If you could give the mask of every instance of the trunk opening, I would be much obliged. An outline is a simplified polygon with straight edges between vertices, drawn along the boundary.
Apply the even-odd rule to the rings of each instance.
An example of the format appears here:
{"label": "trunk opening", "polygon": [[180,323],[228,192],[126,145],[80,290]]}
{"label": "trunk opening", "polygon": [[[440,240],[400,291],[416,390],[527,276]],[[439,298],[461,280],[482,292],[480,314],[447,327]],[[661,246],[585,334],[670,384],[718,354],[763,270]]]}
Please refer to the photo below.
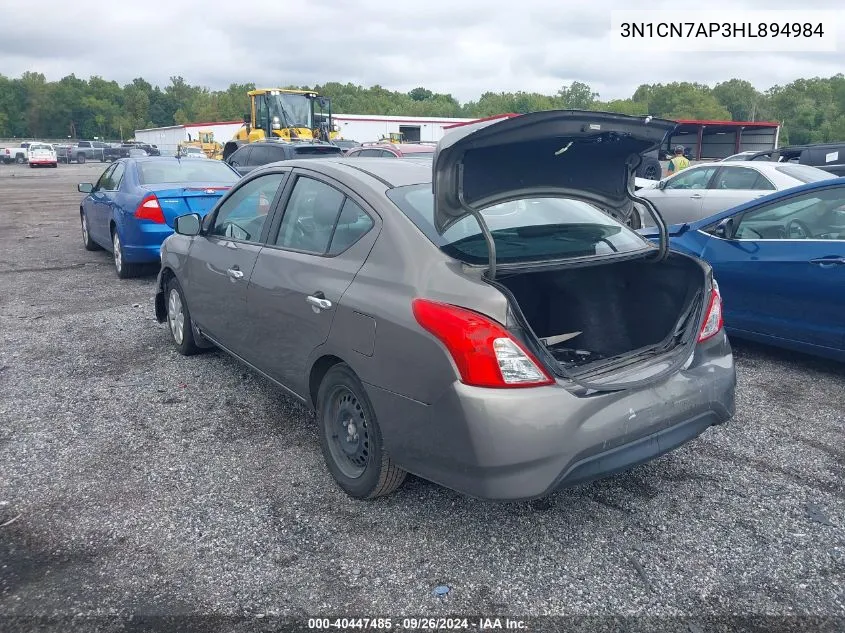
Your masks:
{"label": "trunk opening", "polygon": [[503,270],[496,281],[508,291],[539,344],[563,375],[576,376],[601,373],[634,363],[644,362],[685,350],[691,339],[695,340],[702,315],[706,271],[690,258],[671,253],[660,263],[645,259],[558,270],[507,274]]}

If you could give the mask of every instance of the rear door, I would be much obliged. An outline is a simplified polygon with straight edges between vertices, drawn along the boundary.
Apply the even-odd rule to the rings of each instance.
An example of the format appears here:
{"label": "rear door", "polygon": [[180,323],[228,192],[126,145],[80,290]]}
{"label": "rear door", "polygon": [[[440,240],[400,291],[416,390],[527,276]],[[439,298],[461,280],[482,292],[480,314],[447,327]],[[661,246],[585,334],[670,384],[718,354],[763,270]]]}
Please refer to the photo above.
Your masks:
{"label": "rear door", "polygon": [[194,319],[201,329],[226,348],[241,356],[248,325],[245,321],[246,291],[256,259],[269,229],[269,218],[288,176],[287,170],[260,175],[240,183],[216,208],[207,230],[193,240],[186,268],[186,282],[183,286]]}
{"label": "rear door", "polygon": [[750,167],[736,166],[726,166],[718,169],[711,180],[703,198],[701,209],[702,217],[706,217],[776,191],[777,187],[765,176],[760,172]]}
{"label": "rear door", "polygon": [[246,326],[248,361],[298,394],[307,394],[307,363],[312,352],[327,339],[340,299],[365,261],[376,240],[380,219],[354,192],[327,177],[305,170],[294,170],[294,178],[285,194],[284,211],[274,223],[267,245],[260,253],[250,280],[247,299],[248,317]]}
{"label": "rear door", "polygon": [[638,196],[648,199],[654,204],[663,217],[667,225],[698,220],[707,216],[702,211],[702,205],[707,186],[718,168],[712,165],[690,167],[665,180],[663,188],[642,189],[637,192]]}
{"label": "rear door", "polygon": [[845,185],[804,192],[748,211],[739,218],[733,239],[711,238],[701,255],[712,264],[725,301],[726,325],[731,329],[742,330],[815,346],[837,349],[845,348],[845,194]]}

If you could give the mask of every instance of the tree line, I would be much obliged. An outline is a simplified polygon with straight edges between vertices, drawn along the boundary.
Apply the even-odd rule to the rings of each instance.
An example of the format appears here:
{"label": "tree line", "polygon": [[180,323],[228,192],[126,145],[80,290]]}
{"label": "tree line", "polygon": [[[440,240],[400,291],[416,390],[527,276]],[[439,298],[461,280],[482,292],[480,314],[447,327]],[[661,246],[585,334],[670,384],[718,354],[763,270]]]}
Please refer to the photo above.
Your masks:
{"label": "tree line", "polygon": [[[390,90],[378,85],[370,87],[332,82],[321,85],[285,87],[314,90],[332,98],[335,113],[455,117],[480,117],[509,112],[521,113],[560,108],[589,109],[679,119],[780,121],[783,125],[781,142],[793,144],[845,140],[845,74],[830,77],[801,79],[760,92],[747,80],[731,79],[711,87],[700,83],[680,82],[640,85],[629,99],[603,100],[589,85],[576,81],[550,95],[531,92],[485,92],[477,100],[461,103],[455,97],[419,87],[406,93]],[[248,109],[247,92],[256,86],[250,83],[232,84],[225,91],[189,84],[181,76],[171,77],[169,84],[160,88],[139,77],[124,85],[95,76],[85,80],[72,74],[57,81],[48,81],[42,73],[27,72],[17,79],[0,75],[0,138],[130,138],[136,129],[194,122],[207,122],[240,119]]]}

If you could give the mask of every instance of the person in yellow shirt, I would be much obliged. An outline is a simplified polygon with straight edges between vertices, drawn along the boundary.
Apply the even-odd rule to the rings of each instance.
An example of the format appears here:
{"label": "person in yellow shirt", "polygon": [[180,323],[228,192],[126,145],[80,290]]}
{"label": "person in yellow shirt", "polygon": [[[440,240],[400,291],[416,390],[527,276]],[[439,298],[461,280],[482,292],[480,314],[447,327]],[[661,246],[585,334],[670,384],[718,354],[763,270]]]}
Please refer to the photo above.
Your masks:
{"label": "person in yellow shirt", "polygon": [[684,148],[680,146],[675,147],[675,154],[668,164],[668,171],[670,175],[678,172],[690,166],[690,162],[684,155]]}

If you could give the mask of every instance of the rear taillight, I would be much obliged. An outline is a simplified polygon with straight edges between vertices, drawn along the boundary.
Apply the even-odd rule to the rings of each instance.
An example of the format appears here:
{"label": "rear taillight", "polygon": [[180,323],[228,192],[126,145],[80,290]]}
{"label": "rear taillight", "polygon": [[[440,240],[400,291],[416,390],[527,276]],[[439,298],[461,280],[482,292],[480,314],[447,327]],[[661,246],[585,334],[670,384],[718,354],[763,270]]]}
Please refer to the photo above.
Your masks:
{"label": "rear taillight", "polygon": [[553,380],[541,367],[538,361],[500,324],[478,313],[451,305],[422,299],[415,299],[412,304],[414,316],[421,326],[439,339],[445,345],[456,365],[463,383],[474,386],[499,388],[528,387],[553,384]]}
{"label": "rear taillight", "polygon": [[147,220],[157,223],[164,224],[165,222],[165,218],[156,196],[152,194],[145,197],[134,213],[135,218]]}
{"label": "rear taillight", "polygon": [[722,301],[718,286],[714,280],[712,290],[711,290],[707,315],[703,324],[698,338],[698,342],[705,341],[712,337],[722,330],[723,324]]}

